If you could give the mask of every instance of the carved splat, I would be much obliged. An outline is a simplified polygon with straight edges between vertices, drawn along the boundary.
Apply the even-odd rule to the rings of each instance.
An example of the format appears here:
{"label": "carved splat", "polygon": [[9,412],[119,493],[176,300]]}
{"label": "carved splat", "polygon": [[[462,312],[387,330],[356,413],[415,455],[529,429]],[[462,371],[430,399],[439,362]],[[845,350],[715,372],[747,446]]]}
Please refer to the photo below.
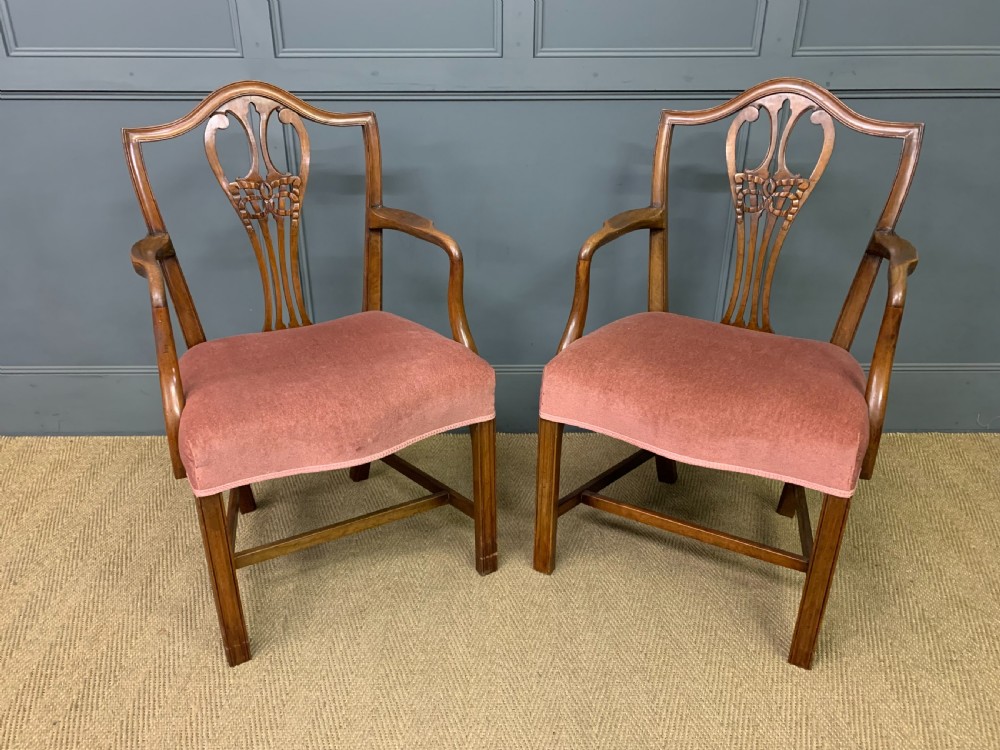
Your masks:
{"label": "carved splat", "polygon": [[[813,101],[799,94],[781,93],[763,97],[740,111],[733,120],[727,136],[727,163],[736,222],[736,260],[728,306],[721,322],[731,325],[771,332],[769,305],[773,275],[787,232],[824,171],[832,153],[835,133],[832,118]],[[815,167],[807,178],[792,172],[786,165],[786,150],[791,131],[806,112],[811,112],[809,121],[823,129],[823,142]],[[756,168],[741,172],[736,169],[736,140],[743,124],[758,121],[762,109],[770,119],[770,141],[766,156]],[[780,116],[786,102],[788,106],[785,119]]]}
{"label": "carved splat", "polygon": [[[309,173],[309,137],[303,122],[297,113],[265,97],[243,96],[228,102],[209,118],[205,133],[205,148],[211,168],[243,224],[258,262],[264,297],[264,331],[310,324],[302,292],[299,264],[299,239],[301,208]],[[251,167],[244,177],[233,180],[227,178],[219,160],[216,144],[217,132],[229,128],[232,116],[240,124],[248,140]],[[282,172],[276,168],[269,154],[267,135],[269,123],[276,112],[279,122],[292,126],[298,135],[302,156],[296,173]],[[254,127],[252,110],[257,112],[258,128]]]}

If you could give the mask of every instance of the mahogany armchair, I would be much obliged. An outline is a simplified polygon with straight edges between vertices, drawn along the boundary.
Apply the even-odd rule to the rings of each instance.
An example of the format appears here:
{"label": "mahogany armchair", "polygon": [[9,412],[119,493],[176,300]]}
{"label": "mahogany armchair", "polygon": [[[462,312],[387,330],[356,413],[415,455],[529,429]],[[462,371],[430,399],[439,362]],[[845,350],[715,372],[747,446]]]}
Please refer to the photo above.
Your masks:
{"label": "mahogany armchair", "polygon": [[[494,372],[477,354],[463,304],[463,260],[457,243],[421,216],[382,205],[380,142],[373,113],[340,114],[323,111],[272,85],[241,81],[215,91],[187,115],[166,125],[123,130],[124,151],[149,234],[131,248],[133,268],[148,282],[168,444],[175,477],[187,477],[194,492],[226,656],[231,666],[251,658],[236,572],[240,568],[448,504],[474,519],[476,568],[481,575],[496,570]],[[146,173],[141,145],[182,135],[206,122],[205,149],[211,169],[245,229],[260,272],[264,302],[263,331],[208,341]],[[314,325],[305,306],[299,268],[299,240],[301,209],[310,171],[310,140],[304,120],[324,125],[361,128],[366,156],[366,189],[363,312]],[[257,508],[251,483],[300,473],[347,468],[355,482],[368,478],[370,463],[379,459],[430,492],[425,497],[244,551],[234,546],[238,517]],[[447,303],[453,341],[410,321],[382,311],[382,231],[401,231],[444,249],[450,260]],[[474,500],[469,499],[397,456],[396,451],[425,437],[464,426],[471,427]],[[249,142],[250,169],[243,177],[226,177],[216,150],[216,134],[236,120]],[[296,171],[283,172],[273,164],[268,149],[268,128],[277,120],[297,133],[302,158]],[[175,311],[188,350],[178,358],[168,298]]]}
{"label": "mahogany armchair", "polygon": [[[880,121],[858,115],[823,88],[801,79],[767,81],[716,107],[693,112],[662,111],[653,164],[651,205],[615,215],[584,243],[579,255],[571,313],[556,356],[544,369],[540,403],[534,569],[547,574],[554,570],[557,518],[580,503],[807,574],[789,654],[790,663],[809,669],[828,597],[850,503],[858,479],[872,476],[881,436],[893,359],[907,290],[907,278],[917,265],[917,251],[894,231],[916,167],[923,125]],[[868,243],[829,343],[775,335],[770,325],[770,297],[773,274],[789,228],[827,166],[834,145],[835,121],[859,133],[902,141],[902,153],[889,196]],[[674,127],[710,123],[731,117],[725,155],[736,224],[736,258],[728,304],[720,324],[667,312],[667,199],[670,146]],[[772,478],[784,482],[776,511],[797,518],[802,554],[783,550],[609,498],[600,491],[654,456],[659,481],[675,483],[678,462]],[[635,230],[649,230],[648,311],[618,320],[583,337],[588,304],[591,258],[600,247]],[[565,424],[616,437],[641,450],[558,499],[561,439]],[[868,377],[849,352],[883,260],[888,263],[888,293]],[[807,177],[789,171],[785,156],[790,131],[805,117],[822,131],[822,146],[815,166]],[[761,165],[743,172],[736,168],[736,139],[743,125],[759,119],[770,126],[770,145]],[[824,496],[814,539],[803,488],[816,489]]]}

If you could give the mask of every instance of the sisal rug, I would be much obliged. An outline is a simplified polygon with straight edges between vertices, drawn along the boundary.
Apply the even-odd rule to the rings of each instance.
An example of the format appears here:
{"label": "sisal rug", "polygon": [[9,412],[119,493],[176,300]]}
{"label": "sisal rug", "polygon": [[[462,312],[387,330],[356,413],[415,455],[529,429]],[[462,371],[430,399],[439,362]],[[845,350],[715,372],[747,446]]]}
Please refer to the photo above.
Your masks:
{"label": "sisal rug", "polygon": [[[557,569],[550,578],[531,570],[535,445],[533,435],[501,435],[498,454],[500,570],[483,579],[474,572],[472,521],[448,507],[239,572],[254,659],[233,670],[225,665],[191,496],[185,482],[172,480],[163,438],[0,438],[0,748],[575,748],[1000,748],[1000,484],[1000,435],[887,435],[876,474],[856,495],[812,672],[785,663],[802,576],[581,507],[560,518]],[[610,495],[797,550],[796,523],[774,513],[778,483],[682,466],[676,486],[660,485],[651,462],[607,490]],[[240,522],[240,548],[415,497],[424,492],[380,463],[367,483],[353,484],[343,471],[305,476],[258,485],[259,510]],[[469,439],[448,434],[407,449],[404,457],[471,495]],[[564,451],[564,490],[624,456],[629,447],[595,435],[568,435]],[[809,492],[813,520],[818,517],[818,494]]]}

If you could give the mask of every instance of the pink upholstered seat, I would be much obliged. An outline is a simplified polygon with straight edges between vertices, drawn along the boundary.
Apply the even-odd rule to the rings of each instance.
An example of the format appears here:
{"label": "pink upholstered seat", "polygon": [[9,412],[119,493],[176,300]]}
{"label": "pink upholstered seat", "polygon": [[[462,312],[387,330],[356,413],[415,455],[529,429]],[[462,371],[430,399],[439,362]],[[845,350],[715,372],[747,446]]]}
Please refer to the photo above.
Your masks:
{"label": "pink upholstered seat", "polygon": [[179,450],[195,495],[204,496],[260,480],[300,473],[349,467],[383,457],[432,434],[494,418],[495,374],[489,364],[465,347],[422,326],[389,313],[370,311],[307,327],[237,336],[205,342],[186,352],[179,362],[186,399],[179,430]]}
{"label": "pink upholstered seat", "polygon": [[681,462],[778,479],[842,497],[853,495],[870,433],[863,372],[850,353],[832,344],[746,330],[669,313],[651,312],[623,318],[574,342],[545,366],[539,412],[544,419],[603,433]]}

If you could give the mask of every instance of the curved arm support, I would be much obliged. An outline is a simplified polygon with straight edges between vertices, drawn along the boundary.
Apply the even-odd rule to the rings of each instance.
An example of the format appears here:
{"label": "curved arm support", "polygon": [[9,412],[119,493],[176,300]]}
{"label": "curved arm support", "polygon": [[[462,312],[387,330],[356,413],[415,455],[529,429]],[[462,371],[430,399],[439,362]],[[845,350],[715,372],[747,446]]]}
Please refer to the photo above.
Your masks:
{"label": "curved arm support", "polygon": [[875,346],[866,389],[866,399],[868,404],[870,429],[869,442],[862,466],[861,477],[867,479],[872,476],[883,429],[889,385],[907,289],[907,278],[917,266],[919,256],[913,245],[904,239],[890,232],[875,232],[866,252],[887,260],[889,264],[889,281],[886,305]]}
{"label": "curved arm support", "polygon": [[[161,233],[155,233],[146,236],[134,244],[131,249],[131,258],[133,267],[136,273],[144,278],[151,279],[159,275],[161,282],[163,281],[160,263],[169,258],[176,257],[169,234]],[[166,306],[166,288],[164,282],[160,290],[164,295],[160,302]]]}
{"label": "curved arm support", "polygon": [[165,423],[172,465],[175,477],[184,478],[186,473],[178,451],[178,432],[180,417],[185,401],[167,297],[167,288],[160,262],[175,256],[169,236],[165,234],[151,234],[133,245],[131,252],[132,263],[137,273],[148,281],[152,313],[154,336]]}
{"label": "curved arm support", "polygon": [[589,302],[590,270],[590,261],[596,251],[601,247],[633,231],[643,229],[666,230],[666,214],[665,207],[661,205],[652,205],[647,207],[629,210],[618,214],[606,221],[601,228],[587,239],[581,248],[578,258],[573,302],[569,318],[558,348],[559,353],[580,337],[584,330]]}
{"label": "curved arm support", "polygon": [[373,206],[368,209],[369,227],[373,229],[388,229],[402,232],[442,248],[449,255],[448,308],[449,319],[453,338],[474,352],[477,352],[466,315],[463,292],[464,282],[464,271],[462,253],[457,243],[453,238],[436,228],[430,220],[411,212],[382,206]]}
{"label": "curved arm support", "polygon": [[867,251],[889,261],[890,287],[890,304],[897,307],[902,308],[905,300],[907,277],[916,269],[918,262],[918,254],[914,246],[902,237],[890,232],[879,231],[874,233]]}

